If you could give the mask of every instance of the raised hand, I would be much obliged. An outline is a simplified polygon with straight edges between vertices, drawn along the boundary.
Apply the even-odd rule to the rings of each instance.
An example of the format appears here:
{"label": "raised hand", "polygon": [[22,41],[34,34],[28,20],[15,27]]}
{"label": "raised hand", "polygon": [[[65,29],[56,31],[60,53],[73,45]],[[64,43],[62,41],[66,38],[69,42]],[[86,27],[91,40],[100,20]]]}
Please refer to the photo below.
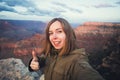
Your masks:
{"label": "raised hand", "polygon": [[30,65],[31,68],[36,71],[37,70],[39,70],[39,64],[37,55],[33,49],[32,54],[32,56],[33,58]]}

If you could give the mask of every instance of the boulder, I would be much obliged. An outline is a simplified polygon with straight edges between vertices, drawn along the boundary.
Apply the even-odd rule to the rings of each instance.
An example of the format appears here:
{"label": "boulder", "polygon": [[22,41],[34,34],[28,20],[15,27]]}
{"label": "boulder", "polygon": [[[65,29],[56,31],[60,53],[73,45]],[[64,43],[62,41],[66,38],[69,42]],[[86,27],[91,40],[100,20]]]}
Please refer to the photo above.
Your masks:
{"label": "boulder", "polygon": [[30,72],[29,72],[27,68],[23,63],[21,60],[22,59],[9,58],[8,59],[4,59],[0,60],[0,80],[34,80],[34,76],[32,76]]}

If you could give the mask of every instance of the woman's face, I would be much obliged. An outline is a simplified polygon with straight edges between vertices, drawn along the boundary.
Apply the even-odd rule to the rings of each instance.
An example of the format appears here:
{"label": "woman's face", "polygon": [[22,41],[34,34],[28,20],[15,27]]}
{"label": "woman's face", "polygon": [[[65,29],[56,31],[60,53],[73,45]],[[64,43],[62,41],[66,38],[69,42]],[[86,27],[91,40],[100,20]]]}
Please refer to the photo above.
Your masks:
{"label": "woman's face", "polygon": [[51,43],[54,47],[56,49],[61,49],[65,44],[66,35],[64,31],[63,30],[61,23],[58,21],[54,21],[56,22],[52,23],[49,29],[49,38]]}

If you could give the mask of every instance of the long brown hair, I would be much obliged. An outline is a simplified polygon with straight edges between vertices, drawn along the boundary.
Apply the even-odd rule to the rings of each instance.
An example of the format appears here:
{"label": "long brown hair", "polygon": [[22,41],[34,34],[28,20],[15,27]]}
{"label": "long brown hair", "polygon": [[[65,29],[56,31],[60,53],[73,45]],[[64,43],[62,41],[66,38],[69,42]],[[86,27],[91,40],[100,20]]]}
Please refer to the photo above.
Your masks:
{"label": "long brown hair", "polygon": [[59,21],[61,23],[63,30],[64,31],[66,35],[65,46],[62,46],[64,47],[60,50],[58,55],[60,56],[64,55],[68,55],[71,51],[77,48],[76,43],[76,37],[74,32],[72,28],[68,22],[69,21],[64,20],[66,19],[60,18],[55,18],[53,19],[47,24],[45,34],[45,38],[46,36],[45,43],[44,52],[47,56],[51,51],[51,50],[53,47],[49,39],[49,28],[53,22],[54,24],[55,21]]}

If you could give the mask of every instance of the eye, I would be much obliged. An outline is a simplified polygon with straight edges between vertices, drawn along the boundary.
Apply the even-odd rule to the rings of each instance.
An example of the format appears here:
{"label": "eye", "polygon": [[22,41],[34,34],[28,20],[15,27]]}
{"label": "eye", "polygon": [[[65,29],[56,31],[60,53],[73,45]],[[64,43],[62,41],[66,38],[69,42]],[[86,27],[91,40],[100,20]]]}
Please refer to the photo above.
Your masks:
{"label": "eye", "polygon": [[59,33],[60,33],[64,32],[61,30],[56,31]]}
{"label": "eye", "polygon": [[49,31],[49,35],[52,35],[54,33],[50,32]]}

